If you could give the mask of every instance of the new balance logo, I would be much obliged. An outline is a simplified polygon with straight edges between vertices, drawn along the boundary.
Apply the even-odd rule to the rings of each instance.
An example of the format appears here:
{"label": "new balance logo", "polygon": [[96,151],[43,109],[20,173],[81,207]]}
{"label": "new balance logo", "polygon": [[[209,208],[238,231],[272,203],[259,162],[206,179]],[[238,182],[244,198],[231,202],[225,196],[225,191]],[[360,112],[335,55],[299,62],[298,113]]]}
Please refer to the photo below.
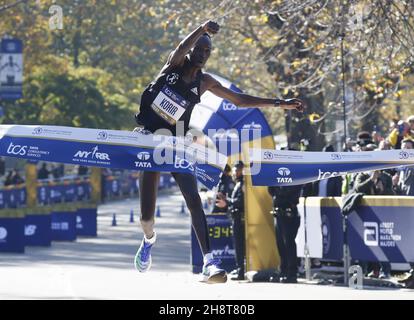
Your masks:
{"label": "new balance logo", "polygon": [[198,95],[198,92],[197,87],[192,88],[191,90],[194,94]]}

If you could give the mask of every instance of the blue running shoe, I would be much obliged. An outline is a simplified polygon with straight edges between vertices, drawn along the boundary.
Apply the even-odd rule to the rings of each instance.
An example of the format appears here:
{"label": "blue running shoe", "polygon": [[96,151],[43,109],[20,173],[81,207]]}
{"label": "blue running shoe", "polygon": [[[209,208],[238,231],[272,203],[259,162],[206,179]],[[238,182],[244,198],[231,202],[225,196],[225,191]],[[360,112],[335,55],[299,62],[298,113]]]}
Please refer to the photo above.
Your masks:
{"label": "blue running shoe", "polygon": [[214,283],[225,283],[227,280],[227,275],[225,270],[220,268],[219,266],[221,262],[221,260],[216,258],[213,258],[211,253],[205,255],[204,259],[204,263],[202,271],[202,275],[203,277],[202,281],[204,282],[213,284]]}
{"label": "blue running shoe", "polygon": [[151,253],[151,249],[156,240],[156,234],[154,231],[154,236],[150,239],[146,239],[145,235],[137,252],[134,261],[135,268],[140,272],[144,272],[148,271],[151,267],[152,262]]}

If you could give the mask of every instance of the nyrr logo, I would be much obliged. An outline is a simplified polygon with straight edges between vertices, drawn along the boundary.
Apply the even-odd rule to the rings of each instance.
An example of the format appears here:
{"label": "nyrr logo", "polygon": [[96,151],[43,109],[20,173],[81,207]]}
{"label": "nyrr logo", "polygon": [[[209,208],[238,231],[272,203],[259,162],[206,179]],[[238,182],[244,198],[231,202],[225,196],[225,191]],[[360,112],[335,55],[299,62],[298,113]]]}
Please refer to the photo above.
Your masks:
{"label": "nyrr logo", "polygon": [[346,172],[330,172],[328,171],[324,172],[319,169],[318,180],[326,179],[338,176],[345,175],[348,173]]}
{"label": "nyrr logo", "polygon": [[261,125],[256,123],[253,120],[253,122],[243,125],[242,129],[262,129],[262,126]]}
{"label": "nyrr logo", "polygon": [[37,226],[35,225],[28,225],[26,226],[25,227],[25,232],[24,230],[25,236],[33,236],[36,232],[36,230]]}
{"label": "nyrr logo", "polygon": [[166,80],[168,84],[172,84],[171,85],[176,83],[179,78],[179,75],[176,73],[172,73],[168,75],[167,74]]}
{"label": "nyrr logo", "polygon": [[143,152],[139,152],[137,155],[138,161],[135,162],[135,167],[140,168],[152,168],[152,164],[149,162],[147,161],[150,159],[151,155],[149,152],[145,152],[145,151]]}
{"label": "nyrr logo", "polygon": [[22,155],[20,156],[26,155],[28,147],[28,146],[17,145],[17,144],[15,145],[12,143],[11,142],[7,150],[7,154],[16,155]]}
{"label": "nyrr logo", "polygon": [[379,231],[378,224],[379,223],[373,222],[365,222],[363,223],[364,229],[364,241],[365,245],[370,246],[378,246],[379,244],[379,236],[378,229]]}
{"label": "nyrr logo", "polygon": [[92,148],[92,151],[78,151],[74,156],[75,158],[79,158],[88,159],[88,158],[102,160],[110,160],[109,155],[106,153],[98,152],[98,146],[94,146],[96,147]]}
{"label": "nyrr logo", "polygon": [[293,181],[291,177],[287,177],[289,176],[291,172],[290,169],[289,169],[285,167],[280,167],[277,172],[279,172],[277,173],[283,177],[277,177],[277,182],[280,183],[292,183]]}
{"label": "nyrr logo", "polygon": [[265,151],[263,155],[264,155],[264,160],[272,160],[273,158],[273,153],[270,151]]}
{"label": "nyrr logo", "polygon": [[192,163],[185,159],[178,156],[176,156],[175,159],[174,163],[174,167],[178,169],[188,169],[193,172],[194,172],[194,168]]}
{"label": "nyrr logo", "polygon": [[0,227],[0,240],[2,240],[6,239],[6,238],[8,234],[7,229],[3,228],[5,227]]}

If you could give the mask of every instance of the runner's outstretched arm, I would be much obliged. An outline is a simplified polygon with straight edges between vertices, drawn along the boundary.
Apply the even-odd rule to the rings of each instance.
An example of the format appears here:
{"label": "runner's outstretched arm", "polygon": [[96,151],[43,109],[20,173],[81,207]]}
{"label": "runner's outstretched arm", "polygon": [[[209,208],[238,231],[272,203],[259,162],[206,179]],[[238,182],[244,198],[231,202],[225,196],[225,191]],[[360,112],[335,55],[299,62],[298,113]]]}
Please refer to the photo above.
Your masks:
{"label": "runner's outstretched arm", "polygon": [[278,106],[284,109],[295,109],[298,111],[303,112],[305,107],[302,101],[298,99],[274,99],[262,98],[241,93],[236,92],[221,85],[221,83],[208,74],[203,74],[203,83],[204,87],[201,92],[203,92],[207,90],[220,97],[224,99],[228,100],[234,104],[239,107],[273,107]]}

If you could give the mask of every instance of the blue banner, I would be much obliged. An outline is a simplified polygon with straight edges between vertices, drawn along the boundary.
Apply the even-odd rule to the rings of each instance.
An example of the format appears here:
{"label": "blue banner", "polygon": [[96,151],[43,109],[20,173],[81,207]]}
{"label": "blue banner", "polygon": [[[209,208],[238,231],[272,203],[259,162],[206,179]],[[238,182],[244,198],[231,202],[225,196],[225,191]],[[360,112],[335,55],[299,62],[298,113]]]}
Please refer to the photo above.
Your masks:
{"label": "blue banner", "polygon": [[25,244],[28,246],[50,246],[52,241],[51,222],[51,216],[47,214],[30,214],[25,216],[25,222],[24,230],[25,236]]}
{"label": "blue banner", "polygon": [[24,253],[25,249],[24,222],[24,218],[0,218],[0,252]]}
{"label": "blue banner", "polygon": [[23,67],[23,45],[21,40],[17,39],[2,39],[0,46],[0,99],[9,100],[16,100],[22,98]]}
{"label": "blue banner", "polygon": [[0,190],[0,209],[9,208],[18,208],[22,207],[26,205],[26,189],[24,188],[15,188],[11,189],[6,189]]}
{"label": "blue banner", "polygon": [[[414,236],[412,231],[414,227],[414,197],[404,196],[364,196],[361,204],[348,215],[347,226],[347,240],[352,260],[369,262],[414,263]],[[343,257],[344,233],[343,228],[344,218],[341,213],[341,207],[342,199],[338,197],[333,198],[310,197],[306,198],[306,211],[304,209],[302,200],[298,207],[301,217],[301,225],[296,239],[298,256],[304,257],[306,245],[309,250],[310,257],[336,261],[341,261]]]}
{"label": "blue banner", "polygon": [[[232,221],[225,215],[215,214],[210,215],[206,215],[210,242],[211,252],[215,258],[219,258],[222,262],[220,266],[229,272],[236,268],[235,257],[235,253],[233,245]],[[200,273],[203,265],[203,257],[193,228],[191,228],[191,244],[192,248],[191,253],[191,258],[193,269],[193,273]]]}
{"label": "blue banner", "polygon": [[52,241],[75,241],[77,236],[76,223],[76,216],[75,212],[60,211],[56,211],[51,213],[51,221]]}
{"label": "blue banner", "polygon": [[97,235],[97,208],[79,208],[76,213],[76,231],[77,235],[84,236],[89,236],[96,237]]}
{"label": "blue banner", "polygon": [[143,171],[180,172],[193,174],[202,183],[210,189],[217,185],[223,169],[227,161],[227,157],[192,141],[179,137],[155,135],[136,132],[128,132],[109,130],[84,129],[64,127],[8,126],[3,124],[0,128],[0,155],[28,159],[36,159],[40,161],[60,162],[81,165],[125,169]]}
{"label": "blue banner", "polygon": [[387,206],[385,202],[383,206],[362,206],[357,208],[355,213],[352,213],[349,217],[349,240],[350,252],[353,259],[359,259],[363,261],[377,261],[399,263],[414,262],[414,236],[413,232],[414,228],[414,208],[405,206],[393,207]]}
{"label": "blue banner", "polygon": [[253,185],[264,186],[281,186],[298,185],[353,173],[414,165],[414,150],[395,150],[363,152],[315,152],[283,151],[260,149],[251,149],[250,154],[251,166],[250,170],[252,178]]}

